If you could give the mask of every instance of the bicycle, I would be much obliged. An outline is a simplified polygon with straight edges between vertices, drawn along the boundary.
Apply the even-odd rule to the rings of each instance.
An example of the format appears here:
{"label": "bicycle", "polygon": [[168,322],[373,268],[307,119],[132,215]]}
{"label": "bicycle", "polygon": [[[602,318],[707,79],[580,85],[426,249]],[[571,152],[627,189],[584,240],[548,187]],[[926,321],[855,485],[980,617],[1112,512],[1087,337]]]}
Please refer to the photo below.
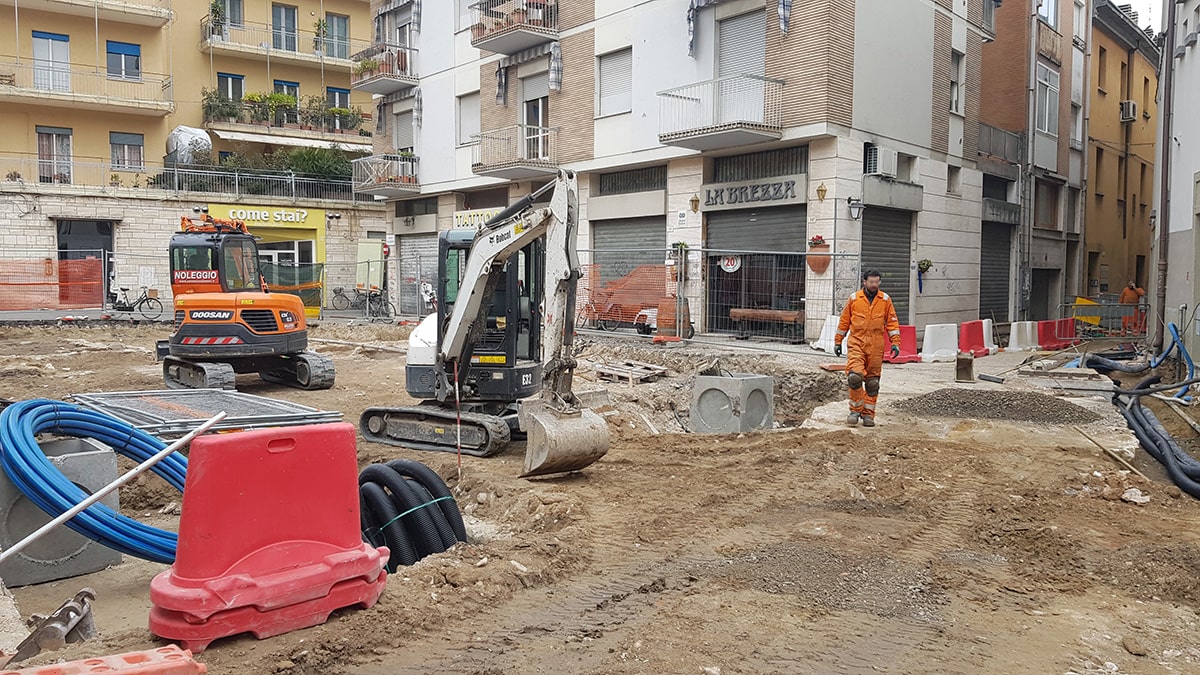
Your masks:
{"label": "bicycle", "polygon": [[368,317],[373,319],[377,318],[390,319],[398,315],[398,311],[395,304],[386,299],[379,291],[372,291],[367,302],[368,307],[367,309]]}
{"label": "bicycle", "polygon": [[373,288],[370,293],[360,288],[354,288],[354,298],[347,296],[343,287],[336,287],[331,302],[332,307],[336,310],[357,309],[363,309],[367,307],[369,301],[369,297],[373,295],[379,295],[379,291]]}
{"label": "bicycle", "polygon": [[159,318],[164,310],[164,304],[157,298],[158,290],[141,287],[141,293],[136,299],[130,300],[129,294],[130,288],[120,287],[121,296],[113,292],[109,292],[109,299],[114,311],[132,313],[137,311],[148,320],[155,320]]}

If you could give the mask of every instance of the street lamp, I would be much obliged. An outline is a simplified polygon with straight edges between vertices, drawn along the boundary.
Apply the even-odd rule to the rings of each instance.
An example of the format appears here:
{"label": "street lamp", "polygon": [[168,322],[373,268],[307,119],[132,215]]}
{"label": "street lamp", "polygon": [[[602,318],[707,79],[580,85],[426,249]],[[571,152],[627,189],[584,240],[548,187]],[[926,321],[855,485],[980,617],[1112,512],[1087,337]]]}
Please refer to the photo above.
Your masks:
{"label": "street lamp", "polygon": [[849,210],[852,220],[859,220],[861,217],[864,209],[864,205],[861,199],[852,197],[848,197],[847,200]]}

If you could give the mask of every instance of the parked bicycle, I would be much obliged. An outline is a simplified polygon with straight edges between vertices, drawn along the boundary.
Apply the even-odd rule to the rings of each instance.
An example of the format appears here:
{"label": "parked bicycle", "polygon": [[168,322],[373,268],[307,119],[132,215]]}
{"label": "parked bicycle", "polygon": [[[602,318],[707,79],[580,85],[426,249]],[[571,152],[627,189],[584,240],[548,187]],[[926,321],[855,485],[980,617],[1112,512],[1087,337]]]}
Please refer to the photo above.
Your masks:
{"label": "parked bicycle", "polygon": [[120,295],[112,292],[109,293],[109,300],[114,311],[132,313],[136,311],[149,320],[154,320],[159,318],[164,310],[164,306],[157,296],[159,292],[155,289],[150,289],[141,286],[141,294],[135,299],[130,300],[129,288],[119,287]]}
{"label": "parked bicycle", "polygon": [[369,317],[392,317],[398,313],[394,304],[387,300],[383,293],[378,289],[372,288],[369,292],[357,287],[353,289],[354,297],[348,296],[344,288],[336,287],[330,303],[335,310],[345,310],[349,309],[364,310]]}

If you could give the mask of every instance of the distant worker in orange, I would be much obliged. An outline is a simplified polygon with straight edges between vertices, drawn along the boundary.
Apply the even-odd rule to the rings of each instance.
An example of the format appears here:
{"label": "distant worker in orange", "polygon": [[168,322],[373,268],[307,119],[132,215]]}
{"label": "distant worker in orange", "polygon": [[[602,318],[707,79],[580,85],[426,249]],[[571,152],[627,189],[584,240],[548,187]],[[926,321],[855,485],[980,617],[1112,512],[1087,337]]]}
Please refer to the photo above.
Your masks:
{"label": "distant worker in orange", "polygon": [[[1123,335],[1132,332],[1136,335],[1141,332],[1143,321],[1141,308],[1134,308],[1125,313],[1122,319],[1122,328]],[[1134,281],[1129,281],[1127,287],[1123,289],[1119,299],[1121,305],[1139,305],[1145,295],[1144,289],[1138,287]]]}
{"label": "distant worker in orange", "polygon": [[875,427],[876,406],[885,347],[889,342],[893,358],[900,354],[900,328],[893,302],[889,296],[880,290],[881,274],[877,269],[867,269],[863,275],[863,287],[850,298],[842,312],[835,338],[835,354],[840,357],[843,352],[842,342],[850,332],[846,369],[851,410],[846,422],[853,427],[861,420],[864,427]]}

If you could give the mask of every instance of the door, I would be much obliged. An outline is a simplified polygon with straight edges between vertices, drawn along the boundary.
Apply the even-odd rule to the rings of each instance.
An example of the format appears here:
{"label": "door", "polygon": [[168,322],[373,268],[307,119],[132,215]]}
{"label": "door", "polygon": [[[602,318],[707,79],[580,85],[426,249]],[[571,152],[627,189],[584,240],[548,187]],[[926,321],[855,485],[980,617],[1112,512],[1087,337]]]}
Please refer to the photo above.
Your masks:
{"label": "door", "polygon": [[996,323],[1005,323],[1009,321],[1009,306],[1011,283],[1011,255],[1013,226],[1007,224],[992,222],[983,222],[981,234],[979,296],[980,319],[991,319]]}
{"label": "door", "polygon": [[592,221],[592,261],[595,265],[594,277],[589,280],[595,289],[618,280],[632,273],[642,265],[662,266],[667,257],[666,226],[665,216],[650,217]]}
{"label": "door", "polygon": [[296,102],[296,106],[289,109],[278,109],[276,112],[277,123],[287,123],[296,124],[299,122],[298,115],[298,110],[300,98],[299,83],[293,82],[274,80],[274,92],[291,96]]}
{"label": "door", "polygon": [[1053,318],[1052,313],[1052,291],[1059,274],[1058,270],[1046,269],[1033,269],[1032,271],[1029,313],[1031,321],[1046,321]]}
{"label": "door", "polygon": [[[113,247],[113,223],[108,221],[57,220],[58,268],[58,300],[62,307],[100,307],[108,292],[110,279],[104,273],[105,260],[109,260]],[[143,276],[141,266],[123,267],[120,271],[122,281],[131,284],[135,281],[142,281]],[[115,276],[116,270],[109,270],[109,276]]]}
{"label": "door", "polygon": [[45,127],[38,125],[36,129],[37,137],[39,176],[39,182],[67,184],[71,183],[72,165],[72,130],[67,128]]}
{"label": "door", "polygon": [[398,311],[402,314],[410,316],[425,316],[433,311],[433,291],[437,286],[438,241],[437,234],[397,235],[397,247],[399,254],[399,265]]}
{"label": "door", "polygon": [[[327,87],[327,104],[328,108],[334,108],[349,109],[350,105],[350,90],[331,87]],[[341,115],[333,117],[334,129],[341,129],[344,121]]]}
{"label": "door", "polygon": [[58,91],[70,91],[69,40],[68,35],[33,31],[34,87],[38,89]]}
{"label": "door", "polygon": [[764,11],[759,10],[720,21],[717,27],[717,75],[719,79],[715,87],[717,114],[716,125],[737,122],[762,123],[765,109],[765,92],[764,87],[766,36],[766,17]]}
{"label": "door", "polygon": [[900,324],[910,324],[910,313],[912,218],[912,212],[872,207],[864,210],[862,221],[862,242],[861,267],[863,271],[874,268],[882,273],[882,290],[891,296]]}
{"label": "door", "polygon": [[327,33],[325,44],[325,54],[332,58],[349,59],[349,17],[344,15],[326,13]]}
{"label": "door", "polygon": [[549,94],[549,76],[547,72],[522,79],[522,96],[524,100],[522,122],[525,126],[524,141],[524,160],[548,160],[550,155],[549,140],[548,98]]}
{"label": "door", "polygon": [[272,4],[272,20],[273,48],[290,51],[297,51],[297,8],[292,6]]}

